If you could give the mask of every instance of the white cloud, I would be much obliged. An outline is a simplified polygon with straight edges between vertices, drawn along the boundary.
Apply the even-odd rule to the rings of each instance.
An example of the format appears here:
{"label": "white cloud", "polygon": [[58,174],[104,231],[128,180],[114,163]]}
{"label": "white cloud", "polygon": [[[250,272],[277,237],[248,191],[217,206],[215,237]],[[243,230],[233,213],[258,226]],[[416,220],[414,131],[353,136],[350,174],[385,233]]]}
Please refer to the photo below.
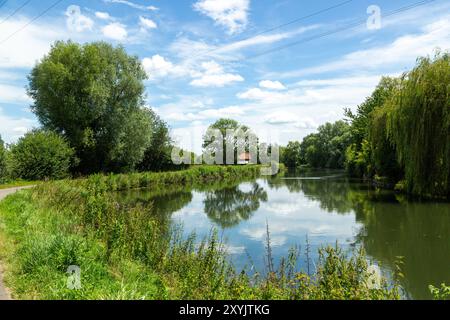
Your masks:
{"label": "white cloud", "polygon": [[182,59],[190,62],[194,62],[200,60],[211,59],[225,61],[231,61],[245,58],[240,51],[254,46],[271,44],[286,39],[293,37],[309,30],[315,29],[319,27],[319,25],[311,25],[313,26],[302,27],[290,32],[266,35],[259,35],[243,40],[221,45],[213,45],[201,40],[193,40],[186,37],[179,37],[169,47],[171,53]]}
{"label": "white cloud", "polygon": [[[31,24],[25,29],[17,34],[2,45],[0,47],[0,68],[28,68],[33,66],[38,59],[48,52],[50,45],[54,40],[60,39],[64,36],[60,28],[55,28],[54,26],[43,24]],[[1,30],[2,34],[10,34],[28,21],[24,18],[19,18],[12,20],[8,20],[2,23]]]}
{"label": "white cloud", "polygon": [[229,117],[242,116],[245,112],[242,107],[235,106],[226,107],[215,109],[210,109],[202,110],[198,112],[187,112],[189,113],[176,112],[168,114],[165,118],[168,120],[179,121],[193,121],[213,119],[217,119],[225,117]]}
{"label": "white cloud", "polygon": [[238,41],[228,44],[222,46],[217,49],[218,52],[229,52],[243,49],[249,47],[259,45],[270,44],[291,38],[298,35],[306,32],[312,30],[316,29],[320,27],[320,25],[310,25],[312,26],[302,27],[297,29],[293,31],[288,32],[265,35],[259,35],[243,40]]}
{"label": "white cloud", "polygon": [[141,16],[139,18],[141,28],[146,29],[155,29],[157,28],[157,24],[152,20]]}
{"label": "white cloud", "polygon": [[154,80],[157,78],[168,76],[182,76],[188,74],[190,70],[188,70],[182,66],[177,66],[173,64],[173,63],[162,56],[157,54],[151,57],[147,57],[142,60],[143,67],[147,74],[150,80]]}
{"label": "white cloud", "polygon": [[281,111],[277,111],[279,112],[274,112],[267,115],[264,119],[265,122],[271,125],[290,125],[300,129],[312,129],[317,128],[316,122],[310,117],[304,117],[300,118],[297,114],[291,112]]}
{"label": "white cloud", "polygon": [[97,11],[96,13],[95,11],[95,16],[100,19],[105,20],[107,20],[111,19],[111,15],[110,17],[109,13],[105,12],[101,12]]}
{"label": "white cloud", "polygon": [[81,10],[79,6],[74,5],[70,5],[66,10],[65,14],[67,18],[66,21],[67,26],[70,31],[81,32],[88,30],[92,30],[94,24],[93,20],[86,16],[82,14],[81,15]]}
{"label": "white cloud", "polygon": [[237,94],[237,97],[241,99],[254,100],[279,103],[284,99],[288,97],[289,93],[280,93],[271,91],[263,90],[259,88],[252,88],[248,90]]}
{"label": "white cloud", "polygon": [[11,85],[0,84],[0,103],[30,103],[32,100],[27,96],[25,88],[13,86]]}
{"label": "white cloud", "polygon": [[287,88],[279,81],[264,80],[259,82],[259,86],[262,88],[276,90],[284,90]]}
{"label": "white cloud", "polygon": [[105,3],[112,3],[123,4],[136,9],[146,11],[157,11],[158,9],[157,7],[153,6],[148,6],[140,5],[130,1],[122,0],[104,0]]}
{"label": "white cloud", "polygon": [[[356,86],[354,85],[363,86],[371,86],[375,87],[380,80],[380,76],[372,76],[359,76],[336,78],[325,79],[307,80],[302,80],[297,82],[292,86],[305,87],[314,87],[335,86]],[[386,74],[386,76],[397,76],[400,74]]]}
{"label": "white cloud", "polygon": [[25,133],[33,128],[37,126],[36,120],[31,119],[27,118],[15,117],[9,116],[4,114],[3,110],[0,107],[0,136],[6,143],[10,143],[14,142],[19,138]]}
{"label": "white cloud", "polygon": [[245,81],[243,77],[237,74],[225,73],[222,66],[213,61],[203,62],[201,66],[203,70],[193,75],[195,79],[190,82],[191,86],[202,87],[223,87],[229,84],[236,82],[240,82]]}
{"label": "white cloud", "polygon": [[128,34],[126,28],[126,26],[120,23],[115,22],[109,24],[102,28],[102,32],[105,37],[115,40],[121,41],[125,40]]}
{"label": "white cloud", "polygon": [[435,49],[439,47],[443,49],[450,49],[450,15],[445,18],[424,26],[420,33],[412,34],[399,37],[389,44],[368,49],[355,51],[348,54],[336,61],[309,68],[285,73],[277,76],[286,77],[299,77],[309,75],[326,73],[330,72],[358,70],[367,72],[377,70],[378,72],[382,69],[387,70],[407,68],[411,67],[418,57],[432,54]]}
{"label": "white cloud", "polygon": [[248,13],[250,5],[250,0],[200,0],[194,4],[194,9],[214,20],[219,25],[225,27],[230,34],[241,32],[247,26],[248,20]]}

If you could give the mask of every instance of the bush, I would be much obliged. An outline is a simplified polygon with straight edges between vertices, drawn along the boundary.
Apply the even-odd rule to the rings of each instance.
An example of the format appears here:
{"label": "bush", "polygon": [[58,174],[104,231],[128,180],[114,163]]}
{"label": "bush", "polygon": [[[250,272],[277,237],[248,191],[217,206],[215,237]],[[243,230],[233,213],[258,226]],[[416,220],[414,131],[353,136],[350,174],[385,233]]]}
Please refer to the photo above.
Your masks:
{"label": "bush", "polygon": [[48,131],[35,130],[28,133],[15,144],[11,148],[11,153],[9,159],[11,171],[11,175],[15,178],[30,180],[59,179],[68,177],[70,168],[74,160],[74,151],[62,137],[55,133]]}

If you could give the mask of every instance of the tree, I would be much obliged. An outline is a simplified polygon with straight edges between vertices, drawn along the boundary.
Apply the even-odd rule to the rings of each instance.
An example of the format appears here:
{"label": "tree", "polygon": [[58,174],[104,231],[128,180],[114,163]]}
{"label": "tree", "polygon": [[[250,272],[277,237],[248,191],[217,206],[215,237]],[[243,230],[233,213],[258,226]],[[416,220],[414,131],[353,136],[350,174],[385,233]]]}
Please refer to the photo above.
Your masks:
{"label": "tree", "polygon": [[59,179],[65,178],[69,176],[69,170],[74,161],[74,151],[62,137],[56,133],[50,131],[34,130],[19,139],[17,143],[12,145],[10,153],[10,159],[11,173],[12,177],[30,180]]}
{"label": "tree", "polygon": [[442,54],[438,52],[434,58],[422,58],[418,60],[417,65],[413,70],[403,76],[400,90],[385,104],[387,133],[389,140],[395,147],[398,161],[404,169],[407,189],[411,193],[422,195],[428,195],[450,197],[450,53]]}
{"label": "tree", "polygon": [[171,158],[172,142],[167,124],[156,114],[152,110],[148,113],[152,119],[152,139],[150,144],[146,150],[143,159],[139,165],[138,168],[143,171],[160,171],[174,168]]}
{"label": "tree", "polygon": [[74,149],[80,161],[77,169],[83,173],[101,171],[118,171],[132,168],[140,162],[150,141],[151,133],[149,129],[150,118],[144,108],[144,86],[143,81],[147,77],[137,57],[128,55],[122,47],[115,47],[103,42],[98,42],[82,45],[71,42],[58,41],[54,44],[49,52],[33,69],[29,77],[28,93],[34,100],[32,109],[45,129],[52,130],[64,136]]}
{"label": "tree", "polygon": [[296,141],[294,142],[292,141],[288,143],[286,147],[281,149],[281,161],[286,167],[290,168],[294,168],[298,167],[302,164],[301,159],[302,154],[301,153],[301,146],[300,142]]}
{"label": "tree", "polygon": [[[257,138],[251,131],[247,126],[239,124],[237,121],[230,119],[225,119],[223,118],[218,120],[214,123],[208,127],[207,132],[203,138],[203,146],[204,150],[209,151],[214,157],[218,151],[216,147],[212,143],[215,141],[216,137],[211,137],[208,133],[214,130],[219,130],[222,136],[223,164],[226,164],[226,150],[227,143],[233,146],[234,159],[234,163],[236,163],[238,155],[237,153],[240,148],[246,151],[250,151],[250,140],[252,139],[256,144],[258,143]],[[242,133],[249,135],[243,141],[234,137],[228,137],[226,132],[230,130],[237,133],[240,129]]]}
{"label": "tree", "polygon": [[6,152],[7,152],[2,139],[0,135],[0,182],[6,181],[5,180],[7,176],[7,165],[6,156],[7,156]]}
{"label": "tree", "polygon": [[[350,126],[352,143],[349,150],[347,150],[346,165],[347,170],[351,175],[361,177],[364,175],[371,176],[377,171],[383,175],[398,174],[398,168],[390,161],[386,162],[387,158],[391,159],[396,157],[394,149],[387,140],[385,132],[377,131],[379,132],[371,131],[374,127],[375,115],[378,111],[392,95],[399,85],[399,79],[387,77],[383,77],[372,94],[361,104],[357,107],[356,114],[349,109],[345,109],[345,115],[352,125]],[[378,146],[376,150],[372,148],[375,141]],[[377,126],[378,129],[383,130],[382,126]],[[374,165],[374,155],[377,159]],[[374,151],[378,154],[373,154]],[[370,138],[372,140],[369,144]]]}
{"label": "tree", "polygon": [[310,134],[304,138],[300,146],[301,160],[312,167],[319,168],[343,168],[345,160],[345,152],[350,143],[351,138],[349,125],[343,121],[338,121],[334,123],[327,123],[319,127],[317,133]]}

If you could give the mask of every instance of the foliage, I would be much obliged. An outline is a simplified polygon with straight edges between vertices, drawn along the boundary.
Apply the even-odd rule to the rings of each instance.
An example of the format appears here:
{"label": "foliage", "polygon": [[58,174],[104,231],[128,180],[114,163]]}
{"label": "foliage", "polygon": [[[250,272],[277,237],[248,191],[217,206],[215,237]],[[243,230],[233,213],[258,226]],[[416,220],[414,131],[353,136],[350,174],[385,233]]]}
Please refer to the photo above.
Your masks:
{"label": "foliage", "polygon": [[435,300],[450,300],[450,287],[445,285],[445,283],[442,283],[440,288],[435,287],[431,285],[429,287],[430,290]]}
{"label": "foliage", "polygon": [[382,125],[376,125],[377,118],[373,115],[382,108],[387,100],[391,97],[394,91],[399,85],[399,80],[395,78],[383,77],[371,95],[361,104],[357,107],[356,114],[349,109],[344,110],[346,117],[350,120],[351,126],[350,125],[352,143],[347,151],[346,162],[346,166],[347,170],[351,175],[360,177],[365,176],[371,176],[377,171],[379,175],[392,173],[397,176],[397,170],[395,158],[395,151],[388,141],[384,129]]}
{"label": "foliage", "polygon": [[74,152],[63,138],[54,132],[48,131],[35,130],[26,134],[19,139],[17,143],[11,146],[9,163],[12,177],[29,180],[60,179],[68,177],[70,168],[74,161]]}
{"label": "foliage", "polygon": [[170,136],[169,129],[167,125],[157,114],[152,111],[150,111],[152,122],[152,138],[150,144],[145,151],[143,159],[137,168],[142,171],[161,171],[169,169],[173,169],[174,166],[171,159],[172,144],[172,140]]}
{"label": "foliage", "polygon": [[430,195],[446,197],[450,196],[450,55],[437,53],[434,59],[428,58],[422,58],[418,59],[417,65],[413,70],[402,77],[401,88],[385,106],[387,114],[387,131],[390,141],[395,145],[398,159],[404,169],[406,184],[409,192],[420,195]]}
{"label": "foliage", "polygon": [[319,168],[344,168],[345,152],[350,142],[350,136],[349,125],[343,121],[338,121],[334,123],[327,123],[319,127],[317,133],[310,134],[304,138],[301,144],[300,149],[302,155],[301,160],[305,163],[312,167]]}
{"label": "foliage", "polygon": [[347,171],[351,176],[362,177],[372,172],[371,165],[371,150],[369,142],[367,140],[363,140],[361,145],[359,148],[357,144],[352,144],[346,149],[345,163],[345,167]]}
{"label": "foliage", "polygon": [[434,58],[419,58],[415,68],[398,79],[383,78],[371,96],[367,98],[365,102],[358,107],[356,115],[347,109],[346,114],[351,121],[352,143],[346,153],[346,167],[350,174],[358,176],[379,176],[391,181],[390,185],[394,185],[401,180],[402,184],[396,189],[420,196],[445,198],[450,196],[450,68],[450,54],[437,52]]}
{"label": "foliage", "polygon": [[4,144],[4,143],[0,136],[0,183],[4,182],[7,178],[7,161],[6,159],[7,155],[7,151]]}
{"label": "foliage", "polygon": [[44,128],[55,131],[65,136],[81,161],[77,169],[83,173],[127,169],[132,168],[141,161],[145,150],[149,144],[151,136],[150,118],[144,107],[144,80],[147,76],[137,57],[127,55],[122,47],[115,47],[103,42],[98,42],[82,45],[71,42],[58,41],[52,47],[50,51],[34,68],[29,76],[28,92],[34,101],[32,108]]}
{"label": "foliage", "polygon": [[367,172],[380,176],[386,177],[391,181],[396,182],[403,177],[403,171],[397,160],[397,152],[395,148],[388,138],[386,121],[388,115],[387,108],[383,107],[375,110],[371,113],[371,124],[369,128],[369,146],[367,147],[371,156],[369,165],[367,165]]}
{"label": "foliage", "polygon": [[280,156],[280,162],[287,166],[289,168],[295,168],[299,167],[302,163],[301,162],[301,146],[300,142],[296,141],[292,141],[288,143],[286,147],[281,149]]}

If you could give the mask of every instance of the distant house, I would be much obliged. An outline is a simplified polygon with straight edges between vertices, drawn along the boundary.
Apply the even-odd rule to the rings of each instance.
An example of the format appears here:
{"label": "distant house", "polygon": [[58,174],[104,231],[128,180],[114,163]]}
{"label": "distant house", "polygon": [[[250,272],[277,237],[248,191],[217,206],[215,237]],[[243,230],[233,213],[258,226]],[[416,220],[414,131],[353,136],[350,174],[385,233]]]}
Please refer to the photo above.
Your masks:
{"label": "distant house", "polygon": [[251,160],[251,156],[250,152],[245,152],[240,154],[237,160],[237,164],[241,165],[245,164],[249,164]]}

